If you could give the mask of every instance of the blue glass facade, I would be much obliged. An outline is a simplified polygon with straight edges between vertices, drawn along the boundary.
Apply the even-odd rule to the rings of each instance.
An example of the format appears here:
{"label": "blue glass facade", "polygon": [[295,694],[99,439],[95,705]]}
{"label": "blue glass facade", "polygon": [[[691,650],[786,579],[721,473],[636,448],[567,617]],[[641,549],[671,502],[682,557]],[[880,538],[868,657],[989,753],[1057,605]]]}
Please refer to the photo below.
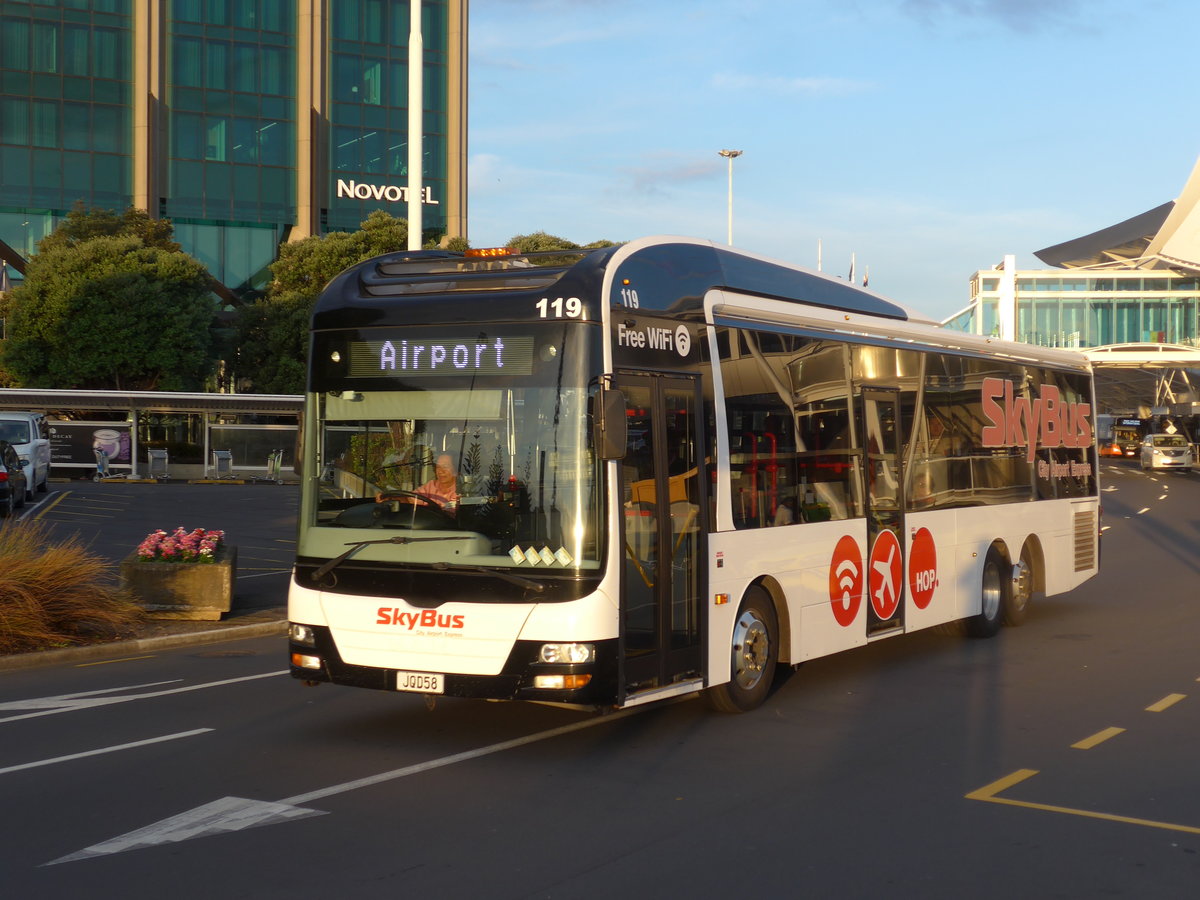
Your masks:
{"label": "blue glass facade", "polygon": [[[1085,348],[1124,343],[1153,342],[1200,346],[1200,276],[1163,270],[1112,270],[1096,271],[1066,270],[1020,271],[1016,272],[1016,340],[1051,347]],[[949,328],[989,335],[999,334],[1001,291],[1001,278],[993,272],[977,272],[971,284],[973,306],[944,323]]]}
{"label": "blue glass facade", "polygon": [[[376,208],[406,218],[409,4],[382,0],[0,0],[0,239],[26,258],[76,203],[118,210],[134,205],[173,221],[177,240],[235,294],[249,295],[265,286],[280,242],[325,230],[352,230]],[[463,227],[465,168],[447,163],[449,154],[464,150],[464,93],[450,90],[451,79],[465,80],[465,0],[421,0],[424,53],[423,224],[427,238]]]}
{"label": "blue glass facade", "polygon": [[[343,0],[333,6],[330,26],[331,42],[329,83],[330,135],[330,199],[325,225],[332,230],[353,230],[374,209],[382,207],[404,218],[408,171],[408,64],[409,4],[379,0]],[[422,10],[422,31],[425,53],[423,73],[424,141],[422,152],[423,183],[427,188],[423,204],[424,229],[436,234],[444,231],[443,207],[446,195],[447,71],[447,4],[425,4]]]}
{"label": "blue glass facade", "polygon": [[130,137],[132,93],[133,0],[61,0],[55,3],[0,0],[0,239],[27,255],[76,201],[120,210],[132,203],[132,154]]}
{"label": "blue glass facade", "polygon": [[167,189],[160,212],[175,223],[177,239],[228,286],[242,292],[263,287],[285,229],[296,217],[296,0],[218,0],[173,0],[167,27]]}

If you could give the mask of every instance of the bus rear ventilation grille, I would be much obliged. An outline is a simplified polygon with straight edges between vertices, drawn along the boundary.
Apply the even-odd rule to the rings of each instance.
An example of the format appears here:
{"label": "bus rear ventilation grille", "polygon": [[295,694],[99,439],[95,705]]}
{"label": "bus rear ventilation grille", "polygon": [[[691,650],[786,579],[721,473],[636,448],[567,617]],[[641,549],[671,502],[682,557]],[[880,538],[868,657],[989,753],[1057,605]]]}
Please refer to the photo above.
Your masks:
{"label": "bus rear ventilation grille", "polygon": [[1076,572],[1094,568],[1096,564],[1096,544],[1097,540],[1096,515],[1094,511],[1075,512],[1074,519],[1074,568]]}

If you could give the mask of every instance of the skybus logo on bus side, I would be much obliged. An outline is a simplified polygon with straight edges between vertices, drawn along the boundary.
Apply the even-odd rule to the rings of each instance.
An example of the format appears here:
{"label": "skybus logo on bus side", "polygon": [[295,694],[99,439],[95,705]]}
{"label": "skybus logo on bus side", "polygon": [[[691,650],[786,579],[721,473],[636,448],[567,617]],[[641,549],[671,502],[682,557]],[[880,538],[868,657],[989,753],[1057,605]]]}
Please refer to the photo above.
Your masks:
{"label": "skybus logo on bus side", "polygon": [[984,426],[981,432],[981,444],[986,447],[1026,447],[1027,461],[1033,462],[1038,447],[1047,448],[1061,447],[1086,448],[1093,443],[1093,430],[1090,420],[1091,404],[1083,402],[1064,402],[1059,389],[1052,385],[1042,384],[1037,398],[1017,397],[1012,380],[990,377],[983,379],[981,390],[982,411],[991,424]]}

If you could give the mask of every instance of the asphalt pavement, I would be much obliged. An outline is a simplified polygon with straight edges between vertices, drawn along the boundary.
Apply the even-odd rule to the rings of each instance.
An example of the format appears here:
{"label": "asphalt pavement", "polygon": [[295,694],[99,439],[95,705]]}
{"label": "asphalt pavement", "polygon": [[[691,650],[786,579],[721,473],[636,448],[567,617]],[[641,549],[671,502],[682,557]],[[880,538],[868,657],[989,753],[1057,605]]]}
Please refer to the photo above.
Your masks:
{"label": "asphalt pavement", "polygon": [[224,530],[226,542],[237,547],[238,562],[233,608],[217,622],[149,619],[130,640],[11,655],[0,655],[0,669],[22,668],[140,652],[159,648],[284,633],[286,626],[286,594],[295,547],[299,487],[295,484],[162,482],[156,483],[97,482],[86,480],[52,482],[50,490],[20,511],[22,518],[36,519],[48,526],[55,537],[76,536],[87,549],[118,566],[148,534],[158,529],[173,531],[176,527]]}

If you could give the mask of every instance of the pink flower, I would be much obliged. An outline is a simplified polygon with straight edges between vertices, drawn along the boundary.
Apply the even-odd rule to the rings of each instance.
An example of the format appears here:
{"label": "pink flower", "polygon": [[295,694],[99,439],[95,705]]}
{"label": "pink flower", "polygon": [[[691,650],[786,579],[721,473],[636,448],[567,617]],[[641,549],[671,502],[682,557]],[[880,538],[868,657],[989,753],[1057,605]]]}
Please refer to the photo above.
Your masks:
{"label": "pink flower", "polygon": [[208,530],[201,528],[196,528],[189,531],[182,526],[178,526],[169,534],[161,529],[148,534],[137,547],[135,552],[140,560],[147,561],[162,561],[182,563],[214,563],[217,552],[223,544],[225,533],[219,530]]}

